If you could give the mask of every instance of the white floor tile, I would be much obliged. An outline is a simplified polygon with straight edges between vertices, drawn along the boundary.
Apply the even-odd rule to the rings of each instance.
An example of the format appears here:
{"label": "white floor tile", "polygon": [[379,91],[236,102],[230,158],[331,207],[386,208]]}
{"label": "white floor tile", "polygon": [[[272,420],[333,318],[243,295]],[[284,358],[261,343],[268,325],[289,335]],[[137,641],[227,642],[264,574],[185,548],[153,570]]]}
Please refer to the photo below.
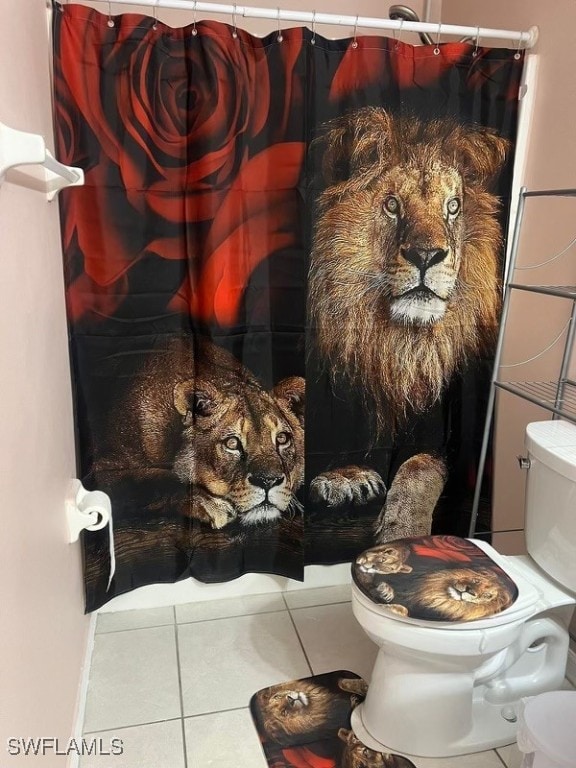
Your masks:
{"label": "white floor tile", "polygon": [[189,768],[207,768],[211,766],[219,768],[267,768],[267,762],[265,758],[248,709],[242,709],[228,712],[222,712],[185,719],[185,734],[188,764]]}
{"label": "white floor tile", "polygon": [[96,636],[89,685],[84,730],[88,732],[170,719],[181,716],[175,636],[175,627],[169,626],[101,634]]}
{"label": "white floor tile", "polygon": [[277,683],[309,676],[310,671],[288,613],[284,611],[179,625],[178,630],[184,716],[208,713],[248,706],[251,696],[261,688]]}
{"label": "white floor tile", "polygon": [[176,606],[176,619],[178,623],[186,623],[245,615],[255,614],[285,610],[286,606],[280,593],[275,594],[265,594],[184,604]]}
{"label": "white floor tile", "polygon": [[122,630],[136,629],[168,625],[174,624],[174,608],[172,606],[149,609],[131,610],[98,614],[96,629],[96,634]]}
{"label": "white floor tile", "polygon": [[488,751],[479,753],[447,758],[423,758],[415,757],[411,758],[417,768],[503,768],[501,761],[495,751]]}
{"label": "white floor tile", "polygon": [[106,757],[94,755],[82,757],[80,763],[81,768],[140,768],[185,768],[182,726],[182,721],[178,720],[157,723],[90,734],[86,734],[85,739],[101,739],[103,745],[109,749],[110,739],[114,738],[122,741],[123,754]]}
{"label": "white floor tile", "polygon": [[291,612],[314,674],[318,674],[342,669],[357,673],[368,680],[377,654],[377,647],[366,635],[354,617],[350,603],[296,609]]}
{"label": "white floor tile", "polygon": [[520,768],[523,756],[516,744],[514,744],[496,750],[508,768]]}
{"label": "white floor tile", "polygon": [[300,608],[346,602],[351,601],[351,584],[313,589],[295,590],[289,591],[284,593],[285,600],[289,608]]}

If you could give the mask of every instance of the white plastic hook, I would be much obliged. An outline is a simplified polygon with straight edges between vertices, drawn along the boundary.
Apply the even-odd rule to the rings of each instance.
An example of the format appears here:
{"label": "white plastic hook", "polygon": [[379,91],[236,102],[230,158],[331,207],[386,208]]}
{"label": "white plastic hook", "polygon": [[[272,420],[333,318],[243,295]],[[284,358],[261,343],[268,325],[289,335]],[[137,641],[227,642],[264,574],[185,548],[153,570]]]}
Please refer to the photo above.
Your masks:
{"label": "white plastic hook", "polygon": [[193,23],[192,32],[191,34],[195,37],[196,37],[198,33],[196,23],[197,25],[197,0],[194,0],[193,11]]}
{"label": "white plastic hook", "polygon": [[436,44],[434,50],[434,55],[439,55],[440,53],[439,43],[440,43],[441,26],[443,25],[439,21],[438,28],[436,42]]}
{"label": "white plastic hook", "polygon": [[277,10],[277,39],[278,43],[283,41],[283,37],[281,29],[280,20],[280,7],[278,7]]}
{"label": "white plastic hook", "polygon": [[518,40],[518,44],[516,52],[514,56],[515,59],[518,60],[522,57],[521,56],[520,50],[521,52],[522,37],[520,33]]}
{"label": "white plastic hook", "polygon": [[112,17],[112,13],[111,0],[108,0],[108,17],[107,26],[111,28],[115,26],[115,23]]}
{"label": "white plastic hook", "polygon": [[157,8],[159,0],[155,0],[155,2],[153,8],[153,14],[154,22],[152,28],[156,31],[158,27]]}
{"label": "white plastic hook", "polygon": [[237,6],[238,5],[234,4],[232,14],[233,29],[232,36],[235,40],[236,39],[238,38],[237,27],[236,18],[237,10]]}
{"label": "white plastic hook", "polygon": [[312,32],[311,45],[315,45],[316,43],[316,32],[315,28],[316,22],[316,10],[313,10],[312,27]]}
{"label": "white plastic hook", "polygon": [[353,40],[350,46],[355,50],[358,46],[357,36],[357,32],[359,16],[357,14],[355,21],[353,35]]}

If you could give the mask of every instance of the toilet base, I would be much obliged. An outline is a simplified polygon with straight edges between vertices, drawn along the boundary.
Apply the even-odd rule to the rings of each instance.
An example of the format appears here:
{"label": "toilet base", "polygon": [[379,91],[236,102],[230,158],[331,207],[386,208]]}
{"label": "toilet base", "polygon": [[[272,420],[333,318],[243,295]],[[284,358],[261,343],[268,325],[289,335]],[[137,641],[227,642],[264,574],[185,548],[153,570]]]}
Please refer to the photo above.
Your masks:
{"label": "toilet base", "polygon": [[413,751],[405,752],[396,745],[390,744],[384,745],[374,738],[367,729],[363,721],[362,714],[363,704],[358,705],[354,710],[351,717],[352,728],[357,737],[369,748],[377,751],[397,753],[407,757],[449,757],[484,751],[512,744],[516,741],[517,721],[520,702],[515,705],[490,704],[484,701],[473,707],[473,728],[462,740],[449,744],[443,744],[436,750],[424,752],[418,750],[417,733],[415,735]]}

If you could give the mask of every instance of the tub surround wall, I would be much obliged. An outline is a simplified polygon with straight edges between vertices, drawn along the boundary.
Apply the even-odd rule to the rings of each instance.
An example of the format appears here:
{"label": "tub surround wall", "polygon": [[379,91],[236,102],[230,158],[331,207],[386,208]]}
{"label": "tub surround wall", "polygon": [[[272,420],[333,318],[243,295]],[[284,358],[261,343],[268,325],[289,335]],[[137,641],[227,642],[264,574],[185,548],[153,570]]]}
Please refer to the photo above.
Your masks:
{"label": "tub surround wall", "polygon": [[[42,194],[6,183],[0,188],[0,285],[3,291],[0,306],[0,349],[2,377],[0,459],[0,512],[3,546],[0,562],[0,690],[0,746],[3,766],[41,765],[45,768],[64,768],[66,756],[6,757],[7,737],[56,737],[66,743],[72,734],[89,619],[83,615],[82,583],[79,547],[67,545],[64,500],[69,479],[75,475],[72,411],[57,202],[49,204]],[[13,128],[43,134],[52,145],[48,38],[45,0],[0,1],[0,113],[0,119]]]}

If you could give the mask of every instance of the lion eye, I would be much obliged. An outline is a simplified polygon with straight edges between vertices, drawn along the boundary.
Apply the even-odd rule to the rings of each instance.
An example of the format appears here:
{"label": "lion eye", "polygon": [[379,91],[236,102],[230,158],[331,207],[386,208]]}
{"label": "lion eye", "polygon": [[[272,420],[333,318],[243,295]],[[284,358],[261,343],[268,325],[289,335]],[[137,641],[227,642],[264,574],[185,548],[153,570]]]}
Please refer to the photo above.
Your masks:
{"label": "lion eye", "polygon": [[287,432],[279,432],[276,437],[276,444],[279,446],[284,446],[288,445],[291,441],[291,435]]}
{"label": "lion eye", "polygon": [[460,202],[458,198],[453,198],[448,201],[447,205],[447,209],[449,214],[454,216],[459,212],[460,208]]}
{"label": "lion eye", "polygon": [[400,205],[398,199],[393,195],[388,195],[385,199],[383,205],[386,212],[392,215],[396,215],[399,211]]}
{"label": "lion eye", "polygon": [[237,437],[232,436],[227,438],[222,442],[225,448],[231,451],[242,451],[242,445],[240,441]]}

